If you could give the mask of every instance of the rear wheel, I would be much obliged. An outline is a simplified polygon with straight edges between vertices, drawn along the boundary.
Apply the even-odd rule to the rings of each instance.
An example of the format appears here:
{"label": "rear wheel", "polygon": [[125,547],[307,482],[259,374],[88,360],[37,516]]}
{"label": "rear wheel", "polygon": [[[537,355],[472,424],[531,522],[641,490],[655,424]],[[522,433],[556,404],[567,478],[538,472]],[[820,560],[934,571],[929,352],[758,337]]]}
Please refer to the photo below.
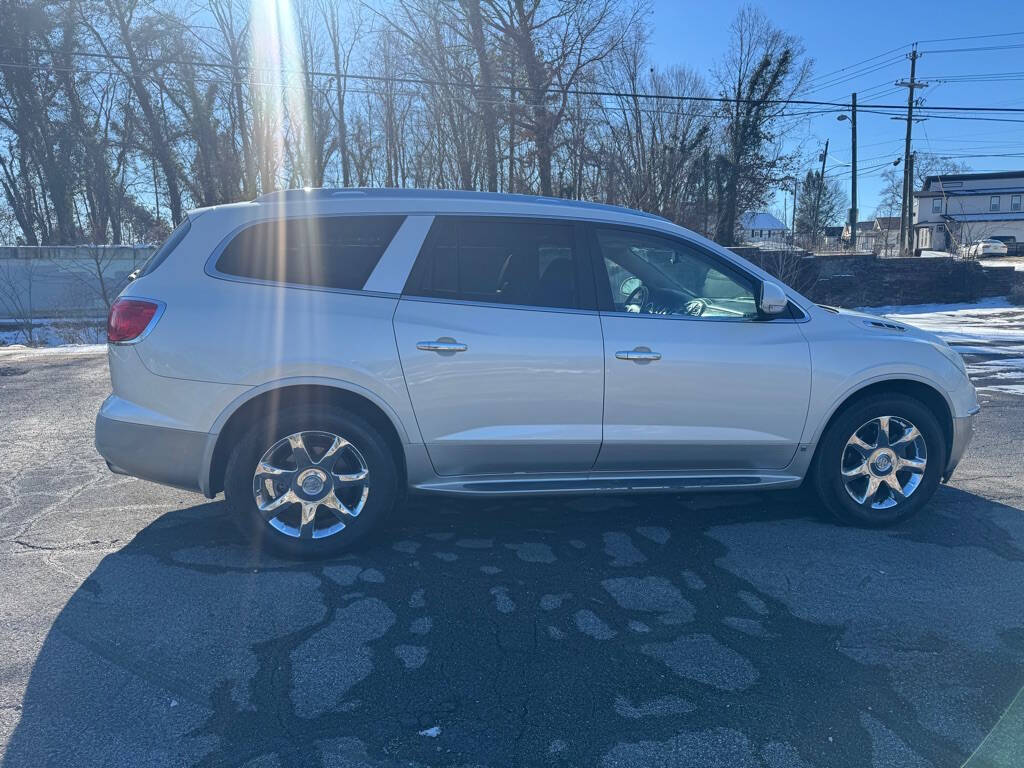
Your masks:
{"label": "rear wheel", "polygon": [[834,420],[821,440],[812,471],[815,489],[823,503],[838,520],[851,524],[875,527],[893,524],[914,515],[928,502],[938,486],[946,454],[945,438],[937,418],[930,409],[918,400],[902,395],[893,394],[874,397],[850,405]]}
{"label": "rear wheel", "polygon": [[229,506],[244,531],[259,544],[291,557],[323,557],[345,551],[367,536],[393,508],[397,495],[396,461],[386,441],[362,418],[339,408],[323,407],[286,409],[270,421],[254,425],[243,436],[231,453],[226,470],[225,495]]}

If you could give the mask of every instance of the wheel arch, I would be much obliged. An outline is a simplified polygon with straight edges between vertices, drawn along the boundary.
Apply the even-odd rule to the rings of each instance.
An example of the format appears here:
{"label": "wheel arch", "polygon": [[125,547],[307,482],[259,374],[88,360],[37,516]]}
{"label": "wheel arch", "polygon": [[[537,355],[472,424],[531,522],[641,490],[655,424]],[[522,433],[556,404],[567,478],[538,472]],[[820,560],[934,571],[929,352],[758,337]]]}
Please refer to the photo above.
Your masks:
{"label": "wheel arch", "polygon": [[834,422],[847,408],[856,403],[876,395],[893,394],[900,394],[911,397],[921,402],[934,413],[942,428],[945,441],[946,454],[943,458],[943,467],[948,461],[953,439],[953,410],[946,396],[935,386],[919,379],[905,378],[890,378],[864,383],[847,394],[837,402],[815,437],[815,446],[812,464],[816,459],[823,437]]}
{"label": "wheel arch", "polygon": [[328,405],[343,408],[361,416],[380,432],[394,453],[400,476],[400,488],[404,488],[407,475],[405,445],[408,441],[408,434],[397,415],[388,405],[361,388],[333,381],[307,380],[290,380],[266,385],[256,390],[248,392],[225,409],[214,425],[204,461],[203,492],[211,498],[223,490],[225,471],[232,447],[238,438],[256,421],[264,419],[285,408]]}

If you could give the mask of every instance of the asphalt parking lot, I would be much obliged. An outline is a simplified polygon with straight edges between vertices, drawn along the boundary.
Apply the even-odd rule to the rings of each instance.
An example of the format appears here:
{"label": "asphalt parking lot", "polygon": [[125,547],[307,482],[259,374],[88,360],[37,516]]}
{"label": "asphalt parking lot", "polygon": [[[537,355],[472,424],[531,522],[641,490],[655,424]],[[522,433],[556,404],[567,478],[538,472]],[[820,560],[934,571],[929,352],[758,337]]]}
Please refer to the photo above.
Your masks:
{"label": "asphalt parking lot", "polygon": [[375,547],[335,562],[300,564],[267,558],[243,544],[220,502],[110,474],[92,447],[92,418],[108,387],[105,357],[96,352],[0,354],[0,419],[4,429],[0,482],[0,746],[3,766],[350,766],[432,765],[772,766],[1019,766],[1024,759],[1024,663],[1024,396],[996,391],[984,393],[978,432],[968,456],[925,514],[891,531],[868,531],[829,525],[799,494],[613,497],[495,502],[422,498],[400,511]]}

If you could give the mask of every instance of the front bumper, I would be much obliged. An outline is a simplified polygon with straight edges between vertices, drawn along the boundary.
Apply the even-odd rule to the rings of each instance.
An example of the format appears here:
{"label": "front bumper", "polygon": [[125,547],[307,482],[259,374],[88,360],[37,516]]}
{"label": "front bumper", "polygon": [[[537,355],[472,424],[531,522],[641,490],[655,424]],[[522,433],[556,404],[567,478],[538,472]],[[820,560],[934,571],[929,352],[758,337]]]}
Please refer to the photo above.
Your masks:
{"label": "front bumper", "polygon": [[973,436],[975,427],[975,421],[980,410],[980,406],[975,406],[967,415],[953,418],[953,432],[948,462],[942,477],[943,482],[948,481],[964,454]]}
{"label": "front bumper", "polygon": [[130,475],[143,479],[192,491],[201,492],[200,481],[208,435],[204,433],[118,420],[101,413],[97,415],[95,429],[95,447],[114,473]]}

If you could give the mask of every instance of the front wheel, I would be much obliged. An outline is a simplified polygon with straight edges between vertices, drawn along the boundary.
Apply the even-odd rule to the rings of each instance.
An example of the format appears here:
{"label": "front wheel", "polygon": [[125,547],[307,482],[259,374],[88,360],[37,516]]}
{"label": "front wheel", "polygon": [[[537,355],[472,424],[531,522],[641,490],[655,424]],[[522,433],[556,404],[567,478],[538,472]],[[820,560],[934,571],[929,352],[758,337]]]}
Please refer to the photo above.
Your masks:
{"label": "front wheel", "polygon": [[822,437],[812,470],[814,486],[822,502],[837,519],[848,524],[877,527],[893,524],[916,514],[929,500],[938,486],[946,455],[946,438],[934,413],[918,400],[902,395],[893,394],[874,397],[853,404],[840,413]]}
{"label": "front wheel", "polygon": [[266,422],[253,425],[235,446],[226,467],[225,496],[237,522],[252,539],[285,555],[302,558],[330,556],[351,547],[374,530],[394,506],[397,496],[397,466],[387,442],[360,416],[338,408],[318,407],[286,409]]}

